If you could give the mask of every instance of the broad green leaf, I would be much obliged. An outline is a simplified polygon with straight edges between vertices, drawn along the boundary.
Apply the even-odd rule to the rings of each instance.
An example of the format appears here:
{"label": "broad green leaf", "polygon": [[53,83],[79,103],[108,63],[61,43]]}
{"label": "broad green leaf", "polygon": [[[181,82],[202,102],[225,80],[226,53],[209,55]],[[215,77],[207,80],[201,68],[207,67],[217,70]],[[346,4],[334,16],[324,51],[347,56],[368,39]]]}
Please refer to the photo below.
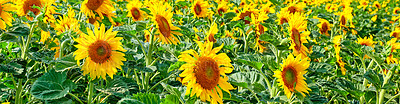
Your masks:
{"label": "broad green leaf", "polygon": [[66,77],[67,77],[65,72],[55,72],[54,70],[50,70],[49,72],[45,74],[41,77],[36,80],[32,86],[31,91],[31,95],[32,93],[33,97],[44,100],[49,100],[58,99],[63,97],[71,91],[71,90],[76,88],[76,84],[71,81],[66,79]]}
{"label": "broad green leaf", "polygon": [[135,99],[144,103],[145,104],[157,104],[161,103],[160,96],[156,94],[150,93],[137,93],[139,94],[134,94],[132,97],[132,99]]}
{"label": "broad green leaf", "polygon": [[78,67],[76,60],[74,58],[73,53],[71,53],[63,57],[62,58],[55,61],[54,69],[56,69],[58,71],[63,71],[69,69]]}
{"label": "broad green leaf", "polygon": [[238,63],[239,62],[245,64],[259,70],[262,69],[262,68],[264,64],[260,62],[249,61],[241,59],[236,59]]}
{"label": "broad green leaf", "polygon": [[364,75],[364,77],[378,89],[380,89],[383,82],[382,81],[383,79],[381,75],[378,75],[377,72],[376,74],[374,70],[368,70]]}
{"label": "broad green leaf", "polygon": [[133,99],[129,97],[124,97],[126,98],[123,98],[116,103],[119,104],[146,104],[135,99]]}

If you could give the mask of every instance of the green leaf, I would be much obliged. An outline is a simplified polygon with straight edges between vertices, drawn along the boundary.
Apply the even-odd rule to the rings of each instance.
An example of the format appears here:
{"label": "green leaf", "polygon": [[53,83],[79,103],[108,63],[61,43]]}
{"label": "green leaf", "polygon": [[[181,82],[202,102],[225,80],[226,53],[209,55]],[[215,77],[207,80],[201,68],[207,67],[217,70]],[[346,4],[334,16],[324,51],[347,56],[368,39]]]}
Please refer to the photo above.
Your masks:
{"label": "green leaf", "polygon": [[364,78],[365,78],[370,82],[378,89],[380,89],[382,84],[382,80],[383,80],[382,76],[378,76],[378,74],[373,71],[375,70],[369,70],[364,74]]}
{"label": "green leaf", "polygon": [[132,97],[132,99],[135,99],[144,103],[145,104],[157,104],[161,103],[160,96],[156,94],[150,93],[137,93],[139,94],[134,94]]}
{"label": "green leaf", "polygon": [[21,75],[19,74],[23,73],[24,69],[23,69],[21,64],[16,63],[12,62],[13,63],[6,64],[8,65],[0,64],[0,72],[10,73],[16,75]]}
{"label": "green leaf", "polygon": [[113,79],[109,82],[107,84],[105,88],[101,88],[97,89],[99,91],[109,95],[114,95],[120,97],[124,97],[128,92],[129,94],[129,90],[128,85],[123,79],[123,77],[119,76],[115,76],[114,79]]}
{"label": "green leaf", "polygon": [[170,65],[169,69],[168,67],[168,72],[169,72],[179,69],[184,63],[185,65],[185,62],[179,61],[177,62],[173,63],[175,64]]}
{"label": "green leaf", "polygon": [[161,104],[179,104],[180,102],[179,103],[179,98],[175,95],[167,95],[166,98],[162,99],[162,100]]}
{"label": "green leaf", "polygon": [[146,104],[135,99],[131,99],[130,97],[125,97],[127,98],[123,98],[116,103],[119,104]]}
{"label": "green leaf", "polygon": [[309,70],[314,71],[319,73],[323,73],[328,72],[329,69],[333,69],[333,68],[330,64],[324,63],[311,62],[310,65]]}
{"label": "green leaf", "polygon": [[54,51],[48,50],[42,50],[40,51],[34,52],[30,52],[30,53],[32,57],[30,57],[31,59],[36,61],[43,62],[47,64],[49,64],[53,61],[54,57]]}
{"label": "green leaf", "polygon": [[262,69],[262,68],[264,64],[260,62],[249,61],[241,59],[236,59],[237,61],[244,64],[252,67],[259,70]]}
{"label": "green leaf", "polygon": [[78,67],[75,59],[74,58],[73,53],[71,53],[67,55],[58,60],[55,61],[54,69],[56,69],[58,71],[63,71],[69,69],[75,68]]}
{"label": "green leaf", "polygon": [[64,97],[71,90],[76,88],[76,84],[71,81],[66,79],[66,72],[55,72],[54,70],[50,70],[50,71],[42,76],[36,80],[32,86],[31,91],[31,95],[32,93],[33,97],[43,100],[49,100],[58,99]]}

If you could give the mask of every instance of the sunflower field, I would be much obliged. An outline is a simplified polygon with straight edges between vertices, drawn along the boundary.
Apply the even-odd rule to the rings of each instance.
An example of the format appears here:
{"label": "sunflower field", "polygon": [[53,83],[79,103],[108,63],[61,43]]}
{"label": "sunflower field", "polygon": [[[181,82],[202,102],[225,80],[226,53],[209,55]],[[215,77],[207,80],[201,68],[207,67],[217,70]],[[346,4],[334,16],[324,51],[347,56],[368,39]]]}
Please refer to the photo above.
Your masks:
{"label": "sunflower field", "polygon": [[311,104],[315,103],[342,104],[400,104],[400,76],[399,72],[400,44],[400,0],[394,0],[0,0],[0,104],[7,104],[164,104],[221,104],[225,103],[232,104],[278,104],[282,103]]}

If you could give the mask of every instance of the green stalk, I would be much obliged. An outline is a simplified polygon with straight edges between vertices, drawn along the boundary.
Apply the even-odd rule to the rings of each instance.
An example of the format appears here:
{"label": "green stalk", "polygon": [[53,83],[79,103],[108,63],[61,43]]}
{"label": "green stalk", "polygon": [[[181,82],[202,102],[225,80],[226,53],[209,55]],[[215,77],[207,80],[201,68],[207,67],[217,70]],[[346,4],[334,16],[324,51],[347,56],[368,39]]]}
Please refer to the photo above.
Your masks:
{"label": "green stalk", "polygon": [[258,69],[258,72],[259,70],[266,81],[267,85],[267,86],[271,96],[270,97],[270,98],[274,97],[275,94],[273,94],[272,88],[269,80],[261,69]]}
{"label": "green stalk", "polygon": [[60,60],[63,55],[63,51],[62,51],[64,47],[68,40],[69,42],[70,38],[69,38],[65,40],[60,44],[59,57]]}
{"label": "green stalk", "polygon": [[154,36],[153,35],[155,34],[151,34],[150,36],[150,40],[149,43],[150,41],[150,46],[149,47],[146,59],[146,66],[150,65],[152,61],[153,46],[154,42],[153,43],[154,39],[153,40]]}
{"label": "green stalk", "polygon": [[172,77],[175,77],[176,74],[180,72],[181,71],[179,71],[175,72],[175,73],[170,75],[166,78],[165,78],[154,85],[148,90],[146,92],[148,93],[149,92],[153,89],[158,85]]}
{"label": "green stalk", "polygon": [[22,79],[19,79],[18,82],[18,84],[16,92],[16,96],[15,100],[16,104],[23,104],[23,103],[21,96],[23,87],[22,89],[23,85],[22,87]]}
{"label": "green stalk", "polygon": [[[387,74],[388,75],[384,77],[384,83],[383,81],[382,87],[384,87],[384,86],[388,81],[391,77],[392,75],[392,71],[389,70]],[[385,89],[381,89],[381,91],[379,95],[379,104],[382,104],[384,99]]]}
{"label": "green stalk", "polygon": [[32,28],[36,25],[34,24],[36,23],[32,24],[30,28],[30,32],[28,36],[27,40],[24,44],[24,46],[22,50],[21,58],[26,59],[26,53],[27,49],[29,46],[29,44],[30,42],[34,31],[32,30],[35,28]]}
{"label": "green stalk", "polygon": [[88,91],[89,89],[88,94],[88,99],[87,104],[92,104],[93,88],[93,84],[94,85],[93,81],[91,81],[90,80],[89,85]]}
{"label": "green stalk", "polygon": [[67,93],[74,98],[82,104],[84,104],[78,97],[71,93]]}
{"label": "green stalk", "polygon": [[389,99],[385,104],[389,104],[390,101],[393,100],[399,96],[400,96],[400,93],[398,93],[398,94]]}

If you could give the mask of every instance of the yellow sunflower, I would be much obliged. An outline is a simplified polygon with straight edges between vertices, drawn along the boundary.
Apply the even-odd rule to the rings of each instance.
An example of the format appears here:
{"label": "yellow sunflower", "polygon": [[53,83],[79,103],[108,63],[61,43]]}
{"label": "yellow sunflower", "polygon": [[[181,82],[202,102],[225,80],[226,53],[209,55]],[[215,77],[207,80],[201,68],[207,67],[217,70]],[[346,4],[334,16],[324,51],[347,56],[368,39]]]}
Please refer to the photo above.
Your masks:
{"label": "yellow sunflower", "polygon": [[95,18],[96,16],[95,12],[96,13],[100,16],[100,19],[104,19],[104,16],[107,16],[109,18],[110,22],[114,23],[111,17],[114,17],[115,15],[116,14],[112,12],[116,10],[113,5],[115,3],[110,0],[86,0],[82,2],[81,7],[80,9],[82,13],[83,13],[90,18]]}
{"label": "yellow sunflower", "polygon": [[307,27],[307,21],[305,20],[306,18],[303,14],[299,13],[294,13],[289,19],[289,26],[290,26],[288,30],[290,35],[291,44],[292,45],[288,48],[293,50],[293,54],[296,56],[300,55],[303,58],[307,57],[307,54],[310,53],[307,47],[302,44],[304,43],[308,43],[307,38],[308,40],[310,32],[305,30],[308,28]]}
{"label": "yellow sunflower", "polygon": [[369,38],[366,37],[368,36],[366,36],[363,38],[358,38],[356,42],[360,44],[361,45],[367,46],[374,47],[374,44],[378,42],[374,42],[373,40],[373,36],[371,34]]}
{"label": "yellow sunflower", "polygon": [[347,22],[352,23],[353,14],[352,16],[352,14],[353,8],[349,7],[347,8],[345,8],[344,11],[337,13],[335,14],[338,15],[339,15],[340,26],[343,27],[345,26]]}
{"label": "yellow sunflower", "polygon": [[124,38],[120,37],[115,37],[118,32],[112,31],[112,27],[105,32],[105,27],[102,23],[99,31],[96,26],[94,31],[90,30],[92,29],[87,28],[88,35],[83,33],[79,38],[73,40],[80,44],[74,46],[79,49],[74,52],[75,58],[78,62],[79,66],[79,60],[86,59],[82,67],[83,74],[85,75],[89,73],[92,80],[100,77],[106,80],[106,73],[113,79],[113,75],[117,72],[116,68],[121,69],[121,65],[123,65],[122,61],[126,61],[125,57],[124,59],[125,54],[121,52],[126,52],[126,50],[122,48],[122,44],[120,41]]}
{"label": "yellow sunflower", "polygon": [[58,19],[56,25],[55,23],[54,30],[58,31],[56,32],[59,36],[62,32],[63,33],[67,31],[77,32],[79,35],[80,31],[79,29],[80,27],[79,22],[75,17],[75,12],[74,10],[70,8],[68,11],[67,15],[64,15]]}
{"label": "yellow sunflower", "polygon": [[201,0],[195,0],[192,5],[191,10],[192,13],[194,13],[194,17],[199,18],[203,17],[207,17],[211,15],[209,14],[212,14],[212,10],[211,12],[208,8],[212,7],[208,4],[208,2]]}
{"label": "yellow sunflower", "polygon": [[395,7],[393,10],[393,14],[400,14],[400,8],[399,7]]}
{"label": "yellow sunflower", "polygon": [[278,84],[282,88],[284,89],[284,92],[287,97],[287,98],[291,98],[293,92],[297,91],[301,93],[304,97],[306,95],[303,93],[307,93],[308,95],[308,91],[312,91],[310,90],[312,89],[308,88],[307,84],[303,75],[307,73],[306,69],[309,67],[310,63],[311,62],[305,59],[301,59],[300,57],[293,58],[295,57],[291,54],[289,54],[289,56],[283,62],[283,64],[281,64],[281,70],[274,71],[274,75],[273,76],[277,78]]}
{"label": "yellow sunflower", "polygon": [[255,45],[254,47],[257,51],[258,49],[258,52],[262,53],[266,50],[266,46],[265,48],[264,44],[268,43],[259,39],[260,37],[261,36],[257,35],[255,40]]}
{"label": "yellow sunflower", "polygon": [[300,2],[296,3],[292,3],[286,7],[284,9],[283,7],[281,11],[287,11],[291,14],[293,14],[297,12],[302,12],[303,10],[306,6],[307,5],[303,2]]}
{"label": "yellow sunflower", "polygon": [[51,50],[55,50],[55,52],[54,59],[55,59],[59,58],[60,50],[59,44],[60,46],[60,44],[58,39],[57,39],[53,41],[57,46],[51,48]]}
{"label": "yellow sunflower", "polygon": [[4,1],[0,1],[0,18],[1,16],[0,23],[0,29],[6,30],[5,29],[7,25],[9,26],[12,26],[12,20],[15,20],[9,12],[14,11],[16,9],[12,3],[7,3],[10,1],[8,0],[2,0]]}
{"label": "yellow sunflower", "polygon": [[397,43],[397,38],[392,38],[391,40],[387,42],[387,46],[388,45],[392,47],[391,50],[390,55],[386,58],[386,62],[389,64],[395,63],[393,64],[398,64],[398,59],[394,57],[393,57],[392,53],[395,52],[396,52],[397,49],[400,49],[400,43]]}
{"label": "yellow sunflower", "polygon": [[284,23],[288,23],[290,15],[291,14],[287,11],[281,11],[277,14],[278,20],[275,20],[279,23],[277,24],[283,25]]}
{"label": "yellow sunflower", "polygon": [[390,36],[392,36],[398,39],[400,39],[400,27],[396,27],[395,30],[390,33]]}
{"label": "yellow sunflower", "polygon": [[194,50],[189,50],[182,52],[179,56],[179,61],[183,61],[187,63],[180,67],[180,70],[184,70],[179,76],[184,78],[181,83],[189,83],[187,85],[186,95],[190,95],[191,97],[195,95],[203,101],[208,101],[214,104],[219,103],[223,104],[222,100],[223,96],[222,90],[230,94],[230,90],[235,89],[231,84],[227,82],[228,78],[225,73],[231,73],[233,69],[230,58],[224,53],[216,54],[222,49],[223,45],[219,46],[220,47],[213,48],[213,42],[207,42],[203,44],[202,42],[196,41],[199,47],[199,54]]}
{"label": "yellow sunflower", "polygon": [[142,8],[142,2],[141,2],[138,0],[133,0],[131,1],[127,4],[127,8],[128,12],[127,17],[133,17],[131,18],[135,21],[139,21],[144,19],[145,17],[145,12],[144,12],[141,10],[139,9]]}
{"label": "yellow sunflower", "polygon": [[44,23],[50,23],[51,26],[54,26],[54,22],[56,21],[55,16],[54,18],[53,14],[60,14],[56,12],[57,9],[54,5],[53,7],[53,3],[55,6],[55,1],[51,0],[49,0],[47,5],[46,6],[45,15],[43,19]]}
{"label": "yellow sunflower", "polygon": [[262,7],[260,12],[265,12],[267,14],[271,13],[275,13],[275,8],[274,10],[275,7],[271,4],[273,3],[269,2],[266,4],[261,4],[261,8]]}
{"label": "yellow sunflower", "polygon": [[378,1],[375,1],[373,4],[373,6],[379,9],[381,9],[382,6],[381,5]]}
{"label": "yellow sunflower", "polygon": [[36,8],[32,8],[33,6],[34,5],[39,7],[42,8],[46,6],[50,5],[55,2],[53,1],[55,0],[18,0],[14,3],[16,3],[18,9],[17,10],[17,14],[20,16],[26,16],[26,18],[30,20],[33,20],[33,17],[27,16],[26,15],[31,11],[34,15],[38,15],[41,11],[40,10]]}
{"label": "yellow sunflower", "polygon": [[333,40],[334,46],[335,51],[336,61],[338,64],[340,66],[342,75],[345,75],[347,70],[346,70],[344,66],[345,64],[346,63],[342,61],[342,57],[340,57],[340,53],[339,55],[341,49],[341,45],[340,47],[342,35],[338,35],[336,36],[335,36]]}
{"label": "yellow sunflower", "polygon": [[45,43],[45,42],[50,36],[50,32],[41,30],[41,37],[40,42]]}
{"label": "yellow sunflower", "polygon": [[223,14],[229,12],[229,8],[233,6],[234,5],[229,3],[229,2],[223,0],[218,3],[217,11],[218,15],[222,16]]}
{"label": "yellow sunflower", "polygon": [[319,28],[320,35],[321,34],[323,34],[327,36],[329,36],[331,35],[327,32],[331,30],[331,29],[329,21],[325,20],[326,19],[319,18],[320,23],[317,25]]}
{"label": "yellow sunflower", "polygon": [[367,0],[361,0],[359,1],[360,5],[356,7],[359,9],[361,8],[366,9],[364,8],[368,7],[369,1]]}
{"label": "yellow sunflower", "polygon": [[218,30],[217,24],[218,25],[217,23],[213,23],[208,32],[207,33],[206,39],[207,37],[206,41],[208,42],[212,42],[215,43],[217,41],[214,37],[215,34],[217,34]]}
{"label": "yellow sunflower", "polygon": [[245,24],[250,24],[250,21],[244,19],[247,17],[251,18],[252,14],[255,14],[253,15],[258,16],[259,10],[254,7],[258,6],[252,3],[251,3],[247,5],[244,5],[243,10],[241,11],[238,10],[238,14],[237,12],[236,17],[233,18],[232,21],[243,20],[245,21]]}
{"label": "yellow sunflower", "polygon": [[182,34],[178,32],[174,31],[176,30],[180,30],[180,28],[173,25],[171,19],[173,15],[171,9],[172,8],[169,4],[165,4],[162,2],[158,2],[154,3],[150,8],[152,14],[153,12],[152,20],[156,25],[158,35],[155,35],[155,37],[159,38],[159,42],[160,41],[164,44],[175,44],[180,43],[179,39],[173,35],[177,35],[182,36]]}

